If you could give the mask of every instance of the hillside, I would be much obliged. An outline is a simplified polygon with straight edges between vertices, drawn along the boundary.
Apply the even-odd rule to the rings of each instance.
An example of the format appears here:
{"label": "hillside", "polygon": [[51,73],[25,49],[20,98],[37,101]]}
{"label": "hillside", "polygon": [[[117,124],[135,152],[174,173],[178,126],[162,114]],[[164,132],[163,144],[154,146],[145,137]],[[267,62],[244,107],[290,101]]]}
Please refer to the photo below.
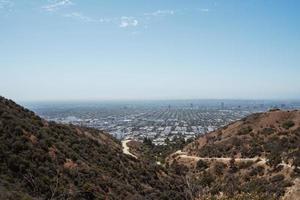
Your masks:
{"label": "hillside", "polygon": [[154,164],[145,163],[123,153],[121,143],[113,138],[108,134],[97,130],[69,125],[63,125],[45,121],[37,116],[32,112],[0,96],[0,199],[96,199],[188,199],[191,197],[187,193],[184,179],[177,175],[171,174],[162,167]]}
{"label": "hillside", "polygon": [[[167,162],[171,169],[181,173],[183,171],[193,188],[193,194],[200,199],[213,196],[218,197],[222,196],[229,197],[251,193],[256,194],[262,199],[299,199],[299,191],[300,155],[300,111],[287,111],[273,110],[265,113],[254,114],[220,129],[205,135],[184,147],[181,151],[176,152],[167,158]],[[294,191],[298,192],[298,195],[290,194]]]}
{"label": "hillside", "polygon": [[[144,143],[126,142],[128,148],[124,154],[121,142],[115,139],[108,134],[98,130],[70,125],[64,125],[46,121],[40,118],[30,111],[0,96],[0,199],[103,199],[154,199],[196,199],[216,199],[254,200],[269,199],[298,200],[300,193],[300,111],[285,111],[275,110],[265,113],[255,114],[208,134],[202,136],[188,144],[180,138],[167,146],[155,146],[146,139]],[[168,156],[166,155],[178,149],[182,149]]]}

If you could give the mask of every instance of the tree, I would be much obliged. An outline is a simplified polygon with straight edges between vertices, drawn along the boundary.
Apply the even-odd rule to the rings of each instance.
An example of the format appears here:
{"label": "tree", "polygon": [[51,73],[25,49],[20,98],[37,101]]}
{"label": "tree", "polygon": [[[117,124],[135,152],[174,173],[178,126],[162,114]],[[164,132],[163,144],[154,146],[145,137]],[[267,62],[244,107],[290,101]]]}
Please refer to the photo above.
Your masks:
{"label": "tree", "polygon": [[232,157],[229,164],[229,172],[232,173],[233,173],[237,172],[238,169],[236,165],[235,164],[235,159],[233,155]]}
{"label": "tree", "polygon": [[268,161],[267,159],[267,164],[272,167],[275,168],[282,162],[281,157],[279,151],[278,153],[274,152],[271,152],[267,157]]}
{"label": "tree", "polygon": [[149,138],[144,138],[143,143],[144,144],[148,146],[153,146],[152,140]]}
{"label": "tree", "polygon": [[295,124],[293,121],[289,120],[287,121],[285,121],[282,125],[283,128],[288,129],[294,126]]}
{"label": "tree", "polygon": [[219,176],[223,174],[225,167],[226,169],[226,164],[225,164],[221,162],[216,162],[214,168],[214,170],[217,176],[218,175]]}

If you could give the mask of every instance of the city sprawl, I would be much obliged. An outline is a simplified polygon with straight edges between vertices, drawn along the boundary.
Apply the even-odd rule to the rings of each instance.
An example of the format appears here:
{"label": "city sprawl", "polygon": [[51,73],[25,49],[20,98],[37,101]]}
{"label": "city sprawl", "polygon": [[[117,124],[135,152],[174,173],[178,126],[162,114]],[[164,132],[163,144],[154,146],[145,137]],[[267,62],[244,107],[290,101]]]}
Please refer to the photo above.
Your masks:
{"label": "city sprawl", "polygon": [[38,114],[48,120],[64,123],[69,123],[77,125],[91,127],[107,131],[119,139],[129,138],[141,141],[145,138],[150,138],[155,145],[164,145],[166,140],[171,141],[176,137],[182,137],[186,140],[211,131],[224,126],[232,122],[240,119],[252,113],[265,111],[269,109],[279,108],[282,109],[294,109],[300,106],[295,102],[250,101],[194,101],[146,102],[116,102],[110,103],[106,102],[100,103],[78,103],[62,104],[64,103],[48,104],[44,103],[39,105],[35,104],[33,108]]}

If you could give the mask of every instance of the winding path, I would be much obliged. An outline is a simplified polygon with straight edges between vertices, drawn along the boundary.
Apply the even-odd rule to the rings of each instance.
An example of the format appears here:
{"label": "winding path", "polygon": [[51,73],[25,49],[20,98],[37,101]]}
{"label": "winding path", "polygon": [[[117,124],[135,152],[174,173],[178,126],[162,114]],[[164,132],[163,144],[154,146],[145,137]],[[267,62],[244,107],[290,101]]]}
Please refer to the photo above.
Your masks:
{"label": "winding path", "polygon": [[120,143],[122,143],[123,151],[123,153],[133,157],[137,159],[137,156],[136,156],[129,151],[129,146],[128,148],[127,143],[131,141],[132,140],[124,140]]}
{"label": "winding path", "polygon": [[[174,153],[180,158],[190,159],[196,161],[200,160],[207,161],[214,161],[227,162],[231,162],[229,161],[233,158],[227,157],[202,157],[186,155],[188,154],[186,152],[178,151]],[[252,158],[235,158],[235,162],[250,162],[248,161],[256,162],[261,164],[265,164],[267,163],[267,159],[265,158],[259,157],[256,157]],[[291,164],[283,163],[282,163],[278,165],[281,165],[288,168],[292,168],[293,167]]]}

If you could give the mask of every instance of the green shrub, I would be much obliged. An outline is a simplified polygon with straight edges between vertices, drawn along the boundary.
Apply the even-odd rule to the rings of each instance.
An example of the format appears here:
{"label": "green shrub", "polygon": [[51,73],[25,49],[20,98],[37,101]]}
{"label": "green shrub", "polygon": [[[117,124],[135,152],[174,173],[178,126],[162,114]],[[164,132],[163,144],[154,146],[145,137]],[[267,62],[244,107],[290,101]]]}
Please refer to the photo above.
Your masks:
{"label": "green shrub", "polygon": [[295,123],[293,121],[289,120],[287,121],[285,121],[282,125],[283,128],[288,129],[289,129],[295,125]]}
{"label": "green shrub", "polygon": [[216,162],[214,166],[214,172],[217,173],[215,174],[219,176],[222,175],[227,166],[227,165],[221,162]]}
{"label": "green shrub", "polygon": [[275,129],[267,127],[268,128],[264,128],[262,131],[262,134],[267,135],[273,134],[275,131]]}
{"label": "green shrub", "polygon": [[200,171],[202,171],[208,168],[208,164],[204,161],[203,160],[199,160],[196,165],[196,169]]}
{"label": "green shrub", "polygon": [[244,127],[239,130],[238,135],[245,135],[250,133],[253,129],[249,126],[245,127]]}

